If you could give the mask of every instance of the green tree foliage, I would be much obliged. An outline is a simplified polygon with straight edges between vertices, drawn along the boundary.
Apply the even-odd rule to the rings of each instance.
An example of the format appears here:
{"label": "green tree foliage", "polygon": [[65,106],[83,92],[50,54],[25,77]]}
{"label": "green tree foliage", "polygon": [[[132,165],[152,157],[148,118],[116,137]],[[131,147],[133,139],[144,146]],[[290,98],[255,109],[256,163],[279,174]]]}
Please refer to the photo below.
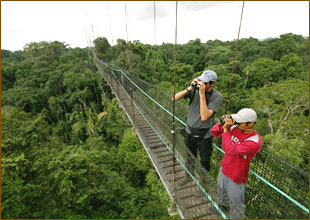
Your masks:
{"label": "green tree foliage", "polygon": [[[309,142],[302,127],[304,124],[298,127],[292,125],[291,120],[308,121],[303,117],[308,117],[308,108],[299,108],[283,122],[283,117],[287,112],[286,106],[289,102],[292,106],[302,100],[307,107],[308,94],[303,83],[308,82],[308,75],[309,63],[308,58],[309,38],[289,33],[282,35],[278,38],[272,38],[260,40],[254,38],[240,39],[236,65],[234,67],[233,60],[236,47],[236,41],[226,42],[215,40],[202,43],[200,39],[192,40],[183,45],[163,44],[159,46],[144,45],[137,41],[133,43],[119,40],[117,45],[110,48],[112,58],[111,63],[122,68],[133,77],[139,77],[152,84],[157,84],[157,90],[171,94],[172,90],[173,75],[176,71],[176,84],[177,90],[186,87],[194,77],[199,76],[205,69],[214,69],[218,74],[218,80],[214,87],[220,91],[229,104],[228,112],[235,112],[244,107],[255,106],[258,112],[262,111],[257,106],[270,109],[271,113],[276,110],[282,116],[272,113],[273,123],[273,127],[281,124],[281,131],[287,129],[286,133],[281,133],[285,139],[289,133],[290,138],[296,138],[302,140],[305,145]],[[278,128],[274,131],[263,129],[271,125],[264,113],[261,122],[257,126],[263,135],[276,132]],[[217,115],[224,114],[224,104],[222,106]],[[156,89],[151,89],[149,93],[156,96]],[[230,81],[231,85],[229,100],[227,100]],[[279,104],[269,106],[266,102]],[[280,95],[275,94],[271,90],[278,91]],[[275,152],[282,157],[282,151]],[[298,98],[291,94],[300,94]],[[176,58],[176,65],[173,64]],[[279,102],[281,96],[283,100]],[[297,161],[295,165],[300,165]],[[291,162],[296,161],[292,158]],[[234,71],[231,77],[233,67]]]}
{"label": "green tree foliage", "polygon": [[262,58],[260,58],[250,64],[245,70],[246,71],[247,83],[245,81],[245,87],[254,87],[256,88],[261,87],[269,83],[270,82],[275,82],[279,81],[279,79],[283,78],[283,70],[281,65],[279,61],[274,61],[270,59]]}
{"label": "green tree foliage", "polygon": [[[282,56],[292,53],[296,53],[298,50],[298,38],[293,36],[297,36],[291,33],[287,33],[289,34],[285,34],[281,35],[279,39],[275,39],[271,44],[271,47],[273,52],[273,56],[276,60],[280,60]],[[297,39],[297,43],[296,41]]]}
{"label": "green tree foliage", "polygon": [[226,46],[221,46],[223,45],[216,47],[212,48],[211,47],[206,55],[207,63],[207,65],[212,65],[225,64],[229,63],[230,60],[233,56],[232,51]]}
{"label": "green tree foliage", "polygon": [[[2,80],[1,143],[1,218],[41,218],[71,219],[130,218],[169,218],[167,211],[169,198],[158,177],[153,175],[153,181],[148,181],[147,177],[153,169],[149,160],[137,136],[131,132],[129,121],[93,64],[91,55],[87,50],[78,48],[73,49],[59,42],[29,43],[22,52],[2,51]],[[155,201],[164,201],[160,205]]]}
{"label": "green tree foliage", "polygon": [[[257,90],[250,96],[251,103],[252,108],[256,110],[260,119],[257,125],[257,129],[264,135],[265,146],[268,146],[271,150],[284,157],[289,161],[305,169],[308,169],[307,160],[309,153],[308,143],[309,141],[309,125],[308,121],[309,103],[309,82],[296,79],[291,79],[279,83],[275,83]],[[294,157],[289,153],[294,151]]]}
{"label": "green tree foliage", "polygon": [[[268,116],[268,126],[270,134],[279,131],[287,130],[285,132],[293,131],[293,132],[290,136],[292,137],[296,131],[295,129],[284,129],[292,123],[286,124],[291,116],[307,117],[306,113],[308,110],[309,101],[307,95],[303,95],[309,93],[309,82],[296,79],[293,79],[279,83],[270,85],[260,89],[253,92],[251,99],[253,107],[256,106],[258,113],[263,113],[262,117],[263,116]],[[308,124],[305,120],[304,125],[299,125],[302,126]],[[302,135],[303,131],[297,136]],[[306,118],[302,118],[303,121]]]}
{"label": "green tree foliage", "polygon": [[96,38],[93,43],[94,43],[94,48],[96,53],[98,57],[98,58],[109,61],[110,59],[109,54],[109,50],[111,46],[108,41],[105,37],[98,37],[100,38]]}
{"label": "green tree foliage", "polygon": [[[67,44],[56,42],[28,43],[22,51],[1,50],[1,120],[1,164],[1,218],[169,218],[167,211],[169,199],[138,138],[133,132],[128,119],[94,65],[92,55],[88,49],[71,48]],[[259,119],[255,127],[263,135],[264,146],[283,158],[305,170],[309,170],[309,122],[309,38],[289,33],[276,38],[261,40],[253,38],[241,39],[231,86],[228,113],[235,112],[244,107],[251,107],[257,111]],[[148,92],[154,97],[160,96],[159,101],[165,106],[170,106],[173,89],[173,75],[176,70],[176,89],[180,90],[189,85],[192,79],[200,75],[204,70],[213,69],[218,73],[218,80],[214,87],[222,93],[225,101],[230,83],[236,41],[224,42],[217,40],[202,42],[198,38],[183,45],[165,44],[153,46],[143,44],[138,41],[128,42],[118,38],[116,46],[111,46],[104,36],[94,40],[95,50],[99,58],[121,68],[132,76],[153,85]],[[224,102],[216,117],[224,113]],[[184,112],[181,119],[187,116]]]}
{"label": "green tree foliage", "polygon": [[138,73],[141,67],[142,61],[141,57],[137,54],[132,51],[134,50],[127,50],[125,51],[120,53],[113,63],[115,66],[119,66],[120,67],[125,71],[133,75],[137,75],[137,71]]}
{"label": "green tree foliage", "polygon": [[[189,84],[187,83],[192,80],[192,77],[194,73],[195,73],[192,65],[183,63],[177,63],[175,68],[176,80],[179,84],[184,86],[184,87]],[[171,66],[170,71],[170,72],[174,73],[174,67],[172,68]]]}
{"label": "green tree foliage", "polygon": [[151,169],[148,157],[138,137],[132,133],[132,129],[127,129],[121,142],[118,147],[117,152],[116,159],[120,172],[121,173],[128,178],[132,186],[141,187],[146,185],[146,177],[150,169]]}
{"label": "green tree foliage", "polygon": [[[214,69],[218,74],[218,80],[214,87],[224,94],[224,101],[228,102],[228,113],[234,113],[245,107],[250,107],[256,110],[259,116],[256,128],[263,137],[263,147],[275,153],[284,159],[305,170],[309,170],[309,151],[308,147],[309,137],[309,127],[308,123],[309,111],[308,95],[309,91],[308,74],[309,64],[308,59],[309,38],[291,34],[284,34],[278,38],[259,40],[252,38],[240,40],[238,53],[234,62],[234,54],[237,41],[227,42],[222,42],[218,40],[201,43],[198,38],[183,45],[163,44],[159,46],[150,47],[137,42],[133,44],[129,42],[120,56],[115,58],[112,63],[116,63],[134,78],[141,78],[145,81],[138,81],[142,88],[164,106],[170,110],[173,87],[172,83],[174,71],[176,72],[176,91],[182,90],[187,87],[193,78],[199,76],[205,69]],[[261,217],[266,216],[269,209],[277,213],[269,216],[283,216],[287,215],[297,216],[302,214],[285,213],[273,202],[278,199],[272,194],[267,205],[259,202],[259,207],[263,207],[264,213],[255,213],[259,208],[252,210],[251,217]],[[143,64],[134,64],[135,72],[129,70],[130,66],[126,67],[130,63],[125,59],[139,60],[138,56]],[[272,171],[278,170],[279,166],[275,165],[262,168],[270,170],[270,176],[264,171],[266,179],[272,178]],[[290,187],[294,188],[296,179],[287,175],[285,180]],[[178,108],[177,114],[183,121],[186,116],[186,112]],[[217,113],[216,118],[225,113],[225,102]],[[307,200],[302,195],[297,196],[303,203],[307,204]],[[143,101],[147,106],[152,102],[143,96]],[[301,183],[296,190],[304,189]],[[269,185],[264,185],[266,191],[270,190]],[[258,192],[250,201],[257,199]],[[156,115],[161,112],[156,112],[156,108],[152,108]],[[283,186],[286,191],[288,186]],[[280,203],[286,203],[285,199]],[[255,164],[256,169],[260,168]],[[182,104],[187,105],[184,101]]]}
{"label": "green tree foliage", "polygon": [[281,61],[283,68],[282,75],[282,79],[296,78],[297,79],[307,79],[307,73],[305,72],[305,68],[300,57],[298,55],[294,54],[290,53],[292,54],[289,54],[282,56],[280,61]]}

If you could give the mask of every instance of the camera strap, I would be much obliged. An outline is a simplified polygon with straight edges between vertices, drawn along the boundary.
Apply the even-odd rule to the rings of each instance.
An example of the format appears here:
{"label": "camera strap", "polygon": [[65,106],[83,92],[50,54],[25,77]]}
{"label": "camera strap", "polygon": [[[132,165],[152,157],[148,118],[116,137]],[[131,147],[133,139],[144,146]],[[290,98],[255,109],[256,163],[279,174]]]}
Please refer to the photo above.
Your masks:
{"label": "camera strap", "polygon": [[[190,106],[195,96],[196,89],[195,88],[191,96],[189,104]],[[205,91],[206,99],[206,103],[208,107],[208,102],[209,98],[208,93],[209,92]],[[212,94],[212,90],[211,93],[209,94]]]}
{"label": "camera strap", "polygon": [[189,104],[190,106],[193,100],[195,95],[196,90],[195,88],[191,96]]}
{"label": "camera strap", "polygon": [[256,130],[252,128],[250,129],[242,128],[241,126],[237,125],[237,127],[241,130],[250,132],[254,132]]}

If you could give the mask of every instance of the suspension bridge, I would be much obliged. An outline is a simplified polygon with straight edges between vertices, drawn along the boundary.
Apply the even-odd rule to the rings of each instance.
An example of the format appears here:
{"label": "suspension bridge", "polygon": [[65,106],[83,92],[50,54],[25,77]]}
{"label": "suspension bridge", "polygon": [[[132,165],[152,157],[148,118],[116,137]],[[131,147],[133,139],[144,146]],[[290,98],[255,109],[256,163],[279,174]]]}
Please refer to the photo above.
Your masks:
{"label": "suspension bridge", "polygon": [[[183,135],[188,106],[181,102],[174,103],[171,107],[171,94],[134,76],[127,74],[123,70],[98,59],[94,50],[92,50],[95,64],[105,80],[132,124],[143,145],[145,150],[158,174],[171,199],[170,214],[178,213],[181,218],[192,219],[228,219],[230,214],[219,206],[217,177],[224,152],[221,148],[219,141],[213,145],[215,150],[211,159],[211,169],[208,173],[201,165],[198,159],[193,156],[186,147]],[[253,160],[250,167],[250,175],[245,194],[245,217],[253,219],[274,219],[278,218],[285,219],[309,219],[309,174],[266,150],[262,150]],[[244,4],[243,2],[237,41],[236,45],[229,89],[230,90],[235,65]],[[154,32],[156,45],[156,31],[155,27],[156,19],[155,1],[154,4]],[[182,184],[186,172],[191,177],[191,181]],[[176,5],[176,19],[175,44],[177,44],[177,2]],[[125,12],[126,20],[128,15],[125,2]],[[156,69],[156,54],[154,60],[154,69]],[[128,41],[128,32],[126,23],[127,43]],[[228,103],[226,99],[226,111]],[[230,202],[230,206],[235,205]],[[228,100],[230,92],[228,92]]]}
{"label": "suspension bridge", "polygon": [[[94,62],[131,122],[171,199],[176,205],[176,209],[181,218],[200,219],[214,219],[229,218],[229,214],[220,208],[218,204],[219,199],[217,195],[218,190],[216,180],[223,154],[219,143],[213,145],[216,150],[213,154],[211,169],[209,173],[202,167],[199,161],[187,150],[182,133],[185,125],[187,106],[181,103],[177,103],[175,116],[176,130],[172,130],[171,98],[173,94],[169,94],[138,78],[127,74],[122,70],[112,66],[97,58],[94,52]],[[251,165],[249,181],[247,185],[245,207],[245,214],[247,218],[309,218],[309,175],[268,151],[264,150],[256,156]],[[183,185],[181,184],[186,171],[191,177],[191,181]],[[175,132],[176,138],[175,151],[173,147],[173,136],[171,132]],[[191,161],[185,164],[187,160]]]}

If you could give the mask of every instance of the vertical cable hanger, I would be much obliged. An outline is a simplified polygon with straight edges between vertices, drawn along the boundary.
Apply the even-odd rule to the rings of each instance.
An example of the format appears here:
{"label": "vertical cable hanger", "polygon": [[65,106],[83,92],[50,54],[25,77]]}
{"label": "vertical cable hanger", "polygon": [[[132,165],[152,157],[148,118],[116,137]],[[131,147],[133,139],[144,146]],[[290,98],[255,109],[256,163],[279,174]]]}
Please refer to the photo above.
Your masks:
{"label": "vertical cable hanger", "polygon": [[93,23],[91,19],[91,24],[92,38],[92,43],[95,39],[94,36],[94,32]]}
{"label": "vertical cable hanger", "polygon": [[126,2],[124,2],[125,4],[125,13],[126,27],[127,41],[126,41],[128,44],[128,27],[126,26],[128,26],[127,22],[128,18],[128,14],[126,4]]}
{"label": "vertical cable hanger", "polygon": [[156,48],[156,1],[154,1],[154,74],[156,71],[156,63],[157,59]]}
{"label": "vertical cable hanger", "polygon": [[175,22],[175,38],[174,57],[174,66],[173,85],[173,107],[172,124],[172,128],[171,132],[173,136],[173,179],[172,198],[173,200],[171,206],[171,212],[172,210],[175,212],[176,212],[175,195],[175,167],[176,163],[175,152],[176,139],[175,128],[176,121],[175,120],[175,100],[176,82],[176,54],[177,36],[177,17],[178,5],[178,1],[176,1]]}
{"label": "vertical cable hanger", "polygon": [[112,31],[111,19],[112,20],[110,15],[109,4],[108,5],[108,14],[110,26],[110,31],[111,37],[112,45],[114,45]]}
{"label": "vertical cable hanger", "polygon": [[235,49],[233,64],[232,68],[231,73],[230,83],[228,89],[228,94],[226,99],[225,108],[225,114],[227,113],[229,101],[230,101],[230,92],[232,84],[234,69],[235,71],[236,61],[236,56],[237,56],[239,40],[241,27],[243,12],[245,0],[244,2],[243,0],[241,15],[240,19],[238,35]]}
{"label": "vertical cable hanger", "polygon": [[90,47],[90,45],[89,41],[90,43],[87,31],[87,29],[85,26],[85,31],[87,43],[88,50],[89,64],[91,64]]}
{"label": "vertical cable hanger", "polygon": [[[89,14],[87,13],[85,14],[88,16],[90,23],[91,30],[90,31],[88,34],[89,36],[90,44],[91,48],[93,46],[92,43],[94,40],[94,32],[93,23],[91,18]],[[91,35],[90,33],[91,31]]]}
{"label": "vertical cable hanger", "polygon": [[[173,94],[175,94],[176,90],[176,54],[177,36],[177,17],[178,1],[176,1],[176,11],[175,13],[176,17],[175,22],[176,20],[175,27],[175,40],[174,63],[174,69],[173,86]],[[176,140],[175,133],[175,97],[174,95],[173,106],[173,118],[172,122],[173,126],[173,154],[175,154],[175,144]],[[172,182],[175,182],[175,157],[173,157],[173,171],[174,175],[173,179],[174,181]]]}

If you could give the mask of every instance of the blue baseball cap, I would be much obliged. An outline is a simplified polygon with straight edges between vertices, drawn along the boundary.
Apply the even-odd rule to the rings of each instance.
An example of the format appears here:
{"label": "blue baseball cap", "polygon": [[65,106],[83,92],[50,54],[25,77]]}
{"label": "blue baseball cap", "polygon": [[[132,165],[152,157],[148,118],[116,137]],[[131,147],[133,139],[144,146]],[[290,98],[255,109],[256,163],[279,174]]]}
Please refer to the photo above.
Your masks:
{"label": "blue baseball cap", "polygon": [[198,77],[198,79],[205,83],[207,83],[211,81],[211,82],[215,82],[217,80],[217,76],[216,72],[215,72],[211,70],[207,70],[205,71],[201,74],[202,75]]}

